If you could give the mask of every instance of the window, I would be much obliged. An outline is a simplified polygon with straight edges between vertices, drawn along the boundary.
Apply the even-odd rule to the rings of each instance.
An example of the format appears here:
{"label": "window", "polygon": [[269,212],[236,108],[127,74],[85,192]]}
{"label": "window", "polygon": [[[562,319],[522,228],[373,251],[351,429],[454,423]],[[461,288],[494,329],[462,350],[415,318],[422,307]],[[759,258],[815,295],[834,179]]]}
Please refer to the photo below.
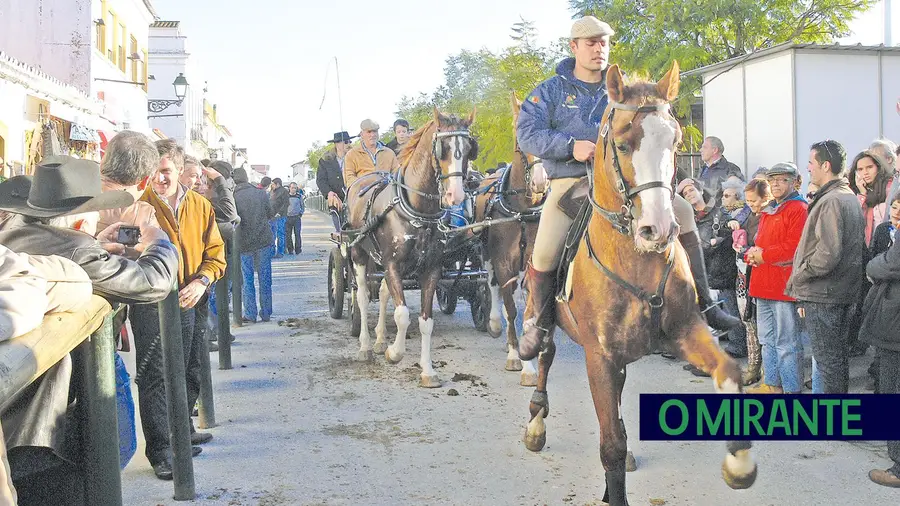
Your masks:
{"label": "window", "polygon": [[148,70],[148,54],[147,50],[142,50],[143,74],[143,81],[144,83],[143,88],[146,93],[148,90],[148,83],[149,79]]}
{"label": "window", "polygon": [[110,9],[106,18],[106,24],[109,28],[109,32],[107,34],[107,41],[109,42],[106,47],[106,56],[114,65],[116,62],[116,46],[118,45],[119,35],[119,18],[114,11]]}
{"label": "window", "polygon": [[126,68],[127,56],[125,49],[126,33],[125,25],[119,24],[119,37],[117,41],[117,46],[118,66],[123,73],[126,72]]}
{"label": "window", "polygon": [[[142,63],[132,58],[131,63],[131,78],[132,82],[140,82],[138,78],[139,75],[138,66]],[[134,58],[134,56],[138,55],[138,47],[136,38],[132,35],[130,39],[130,44],[129,57]]]}

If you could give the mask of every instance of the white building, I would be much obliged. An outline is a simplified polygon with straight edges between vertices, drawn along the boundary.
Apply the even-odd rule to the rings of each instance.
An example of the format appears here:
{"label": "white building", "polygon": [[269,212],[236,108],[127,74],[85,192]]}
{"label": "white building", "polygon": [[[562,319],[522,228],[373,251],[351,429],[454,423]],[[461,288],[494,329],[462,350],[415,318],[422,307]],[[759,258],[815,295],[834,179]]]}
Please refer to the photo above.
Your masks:
{"label": "white building", "polygon": [[820,140],[835,139],[845,147],[849,161],[876,138],[885,137],[900,142],[900,118],[896,109],[900,93],[900,47],[797,44],[783,44],[745,56],[686,72],[682,75],[700,75],[703,81],[703,103],[704,135],[720,137],[725,147],[725,157],[738,165],[750,176],[758,166],[770,167],[780,161],[794,161],[808,182],[806,170],[810,145]]}
{"label": "white building", "polygon": [[[53,154],[69,154],[98,161],[102,142],[97,132],[110,130],[114,127],[100,116],[103,109],[103,104],[77,89],[39,71],[0,52],[0,160],[0,173],[5,177],[32,173],[35,163],[45,154],[44,144],[53,145],[61,149]],[[59,126],[63,136],[57,135],[55,143],[43,134],[45,125],[52,127]]]}
{"label": "white building", "polygon": [[311,169],[308,162],[304,160],[304,161],[297,162],[291,165],[292,169],[292,176],[291,181],[297,183],[300,188],[305,188],[310,179]]}
{"label": "white building", "polygon": [[185,147],[188,153],[200,159],[209,158],[204,110],[205,83],[193,58],[189,49],[187,37],[182,34],[179,21],[156,21],[150,26],[149,45],[149,74],[154,77],[149,83],[148,93],[151,101],[177,100],[174,83],[180,74],[189,82],[182,104],[173,104],[159,103],[159,107],[153,107],[157,102],[151,104],[149,115],[149,125]]}
{"label": "white building", "polygon": [[0,31],[0,47],[13,58],[31,65],[42,72],[72,86],[104,103],[103,116],[113,124],[116,130],[130,129],[152,134],[147,119],[148,42],[149,28],[156,16],[149,0],[0,0],[0,16],[3,25]]}

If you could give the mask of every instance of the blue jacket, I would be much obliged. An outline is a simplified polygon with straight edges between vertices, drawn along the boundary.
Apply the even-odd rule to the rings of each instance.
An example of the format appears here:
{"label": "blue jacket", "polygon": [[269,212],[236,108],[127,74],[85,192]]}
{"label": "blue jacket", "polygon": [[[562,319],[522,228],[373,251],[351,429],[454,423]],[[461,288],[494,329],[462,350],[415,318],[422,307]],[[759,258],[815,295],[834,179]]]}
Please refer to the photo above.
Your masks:
{"label": "blue jacket", "polygon": [[585,176],[587,170],[585,164],[574,159],[572,155],[575,140],[598,141],[601,120],[608,102],[605,80],[597,92],[593,94],[574,77],[575,58],[568,58],[561,61],[556,68],[557,75],[541,83],[528,97],[522,105],[517,124],[518,143],[523,150],[541,159],[548,178],[553,179]]}

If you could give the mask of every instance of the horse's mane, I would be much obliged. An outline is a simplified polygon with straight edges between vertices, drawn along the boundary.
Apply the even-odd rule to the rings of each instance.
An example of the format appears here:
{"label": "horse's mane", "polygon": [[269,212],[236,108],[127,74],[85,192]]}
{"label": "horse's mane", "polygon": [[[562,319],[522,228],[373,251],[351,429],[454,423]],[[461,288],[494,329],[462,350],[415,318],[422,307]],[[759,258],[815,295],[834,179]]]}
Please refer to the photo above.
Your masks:
{"label": "horse's mane", "polygon": [[408,141],[402,149],[399,156],[401,167],[406,168],[411,164],[418,165],[422,162],[423,157],[430,156],[430,152],[423,151],[416,156],[416,152],[423,137],[435,127],[435,120],[431,119],[413,133]]}

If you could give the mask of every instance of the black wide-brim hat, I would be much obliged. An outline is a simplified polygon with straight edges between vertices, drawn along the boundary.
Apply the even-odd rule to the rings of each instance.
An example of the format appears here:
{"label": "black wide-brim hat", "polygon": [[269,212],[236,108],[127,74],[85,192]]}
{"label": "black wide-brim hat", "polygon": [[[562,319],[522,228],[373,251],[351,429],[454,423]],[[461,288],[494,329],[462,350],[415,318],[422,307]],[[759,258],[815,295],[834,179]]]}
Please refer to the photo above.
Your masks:
{"label": "black wide-brim hat", "polygon": [[326,141],[330,144],[332,143],[349,142],[358,136],[350,136],[347,131],[341,131],[343,132],[338,132],[334,134],[333,140]]}
{"label": "black wide-brim hat", "polygon": [[16,176],[0,184],[0,210],[37,218],[51,218],[61,216],[128,207],[134,203],[133,196],[122,190],[107,192],[102,192],[99,166],[96,162],[64,156],[56,156],[45,158],[36,169],[34,176]]}

